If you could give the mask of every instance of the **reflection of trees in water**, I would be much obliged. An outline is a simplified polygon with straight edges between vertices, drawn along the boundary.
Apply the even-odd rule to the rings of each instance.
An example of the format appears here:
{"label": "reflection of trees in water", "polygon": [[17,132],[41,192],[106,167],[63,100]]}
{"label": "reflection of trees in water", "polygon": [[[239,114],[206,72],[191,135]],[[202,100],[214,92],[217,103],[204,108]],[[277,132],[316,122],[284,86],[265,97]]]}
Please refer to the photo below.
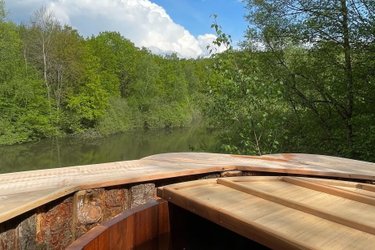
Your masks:
{"label": "reflection of trees in water", "polygon": [[37,143],[33,143],[18,145],[0,147],[0,173],[49,168],[117,161],[138,159],[145,156],[159,153],[185,151],[208,151],[213,152],[218,148],[218,144],[215,132],[199,127],[192,128],[167,130],[159,130],[137,131],[114,135],[106,138],[90,139],[72,138],[44,140]]}

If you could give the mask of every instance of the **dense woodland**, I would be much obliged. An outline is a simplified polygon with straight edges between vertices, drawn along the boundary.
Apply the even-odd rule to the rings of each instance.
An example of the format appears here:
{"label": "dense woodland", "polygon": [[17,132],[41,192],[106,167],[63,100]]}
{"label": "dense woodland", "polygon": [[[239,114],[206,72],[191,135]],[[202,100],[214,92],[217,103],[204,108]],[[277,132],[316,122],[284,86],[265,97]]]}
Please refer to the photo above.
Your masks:
{"label": "dense woodland", "polygon": [[88,135],[102,136],[139,128],[145,129],[183,127],[202,121],[209,127],[221,131],[221,145],[218,151],[247,154],[262,154],[280,152],[304,152],[343,156],[375,162],[375,0],[313,0],[309,1],[293,0],[246,0],[249,27],[244,40],[239,47],[233,48],[228,34],[224,33],[215,19],[211,27],[217,32],[216,45],[227,46],[228,50],[220,54],[213,54],[210,58],[182,59],[174,55],[155,55],[146,49],[135,47],[133,43],[115,32],[103,32],[96,36],[84,38],[75,30],[56,21],[52,14],[43,9],[36,11],[28,24],[17,25],[6,19],[5,2],[0,0],[0,144],[15,144],[49,137],[73,135]]}

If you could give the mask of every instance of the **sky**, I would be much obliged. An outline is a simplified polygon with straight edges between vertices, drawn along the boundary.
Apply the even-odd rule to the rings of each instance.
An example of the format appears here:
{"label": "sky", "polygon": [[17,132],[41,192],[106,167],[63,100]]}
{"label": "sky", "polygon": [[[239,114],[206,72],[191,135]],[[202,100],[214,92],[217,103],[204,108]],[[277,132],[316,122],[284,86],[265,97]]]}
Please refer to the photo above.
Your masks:
{"label": "sky", "polygon": [[[162,54],[177,53],[178,57],[187,58],[203,57],[208,55],[207,47],[216,37],[211,27],[213,20],[212,15],[216,13],[218,22],[222,27],[224,32],[231,35],[234,46],[241,41],[247,25],[244,19],[245,12],[244,5],[240,0],[5,0],[9,19],[17,23],[28,23],[34,11],[44,6],[53,13],[60,23],[69,25],[76,29],[85,37],[96,35],[102,31],[114,31],[119,32],[126,38],[132,41],[138,47],[145,47],[155,53]],[[219,47],[217,53],[226,49]]]}

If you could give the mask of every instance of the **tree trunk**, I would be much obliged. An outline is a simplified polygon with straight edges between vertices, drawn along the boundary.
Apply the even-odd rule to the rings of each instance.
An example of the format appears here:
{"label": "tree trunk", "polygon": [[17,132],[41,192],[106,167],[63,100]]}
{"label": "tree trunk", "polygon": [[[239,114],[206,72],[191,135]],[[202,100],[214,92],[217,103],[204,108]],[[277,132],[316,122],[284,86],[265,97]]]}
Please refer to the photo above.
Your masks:
{"label": "tree trunk", "polygon": [[349,16],[346,0],[341,0],[342,27],[343,31],[343,46],[345,57],[345,65],[347,96],[346,120],[347,140],[350,156],[354,158],[354,151],[353,144],[354,140],[353,135],[353,127],[352,120],[353,116],[354,96],[354,90],[353,86],[354,84],[352,67],[351,50],[349,31],[349,23],[348,14]]}
{"label": "tree trunk", "polygon": [[46,49],[46,45],[43,33],[42,35],[42,47],[43,65],[43,75],[44,81],[46,88],[47,92],[47,96],[49,105],[50,113],[52,113],[51,100],[50,87],[48,82],[47,73],[47,60]]}

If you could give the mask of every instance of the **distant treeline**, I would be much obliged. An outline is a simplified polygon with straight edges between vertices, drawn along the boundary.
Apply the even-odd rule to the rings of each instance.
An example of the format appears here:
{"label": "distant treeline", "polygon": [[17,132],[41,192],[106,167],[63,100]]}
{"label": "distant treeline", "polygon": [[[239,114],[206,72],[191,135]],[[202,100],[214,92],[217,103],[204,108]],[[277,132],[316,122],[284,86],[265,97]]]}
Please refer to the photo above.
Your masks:
{"label": "distant treeline", "polygon": [[85,39],[69,26],[62,26],[43,9],[35,13],[28,25],[17,25],[6,20],[3,3],[0,9],[0,144],[13,144],[47,137],[94,132],[103,135],[139,128],[167,128],[187,126],[195,119],[202,119],[210,126],[221,131],[221,152],[259,154],[281,152],[302,152],[335,155],[375,161],[375,1],[367,0],[316,1],[278,0],[263,1],[247,0],[249,28],[239,50],[232,48],[230,38],[215,21],[212,26],[219,36],[214,44],[229,47],[225,53],[217,54],[208,59],[181,59],[174,55],[163,56],[151,54],[147,49],[140,49],[116,32],[105,32]]}
{"label": "distant treeline", "polygon": [[[1,11],[0,26],[0,144],[11,144],[41,139],[46,137],[93,132],[103,135],[120,132],[136,128],[169,128],[189,125],[193,119],[200,117],[200,87],[207,77],[205,71],[205,60],[183,60],[174,55],[163,56],[153,55],[146,48],[140,49],[116,32],[104,32],[89,38],[84,38],[75,30],[68,26],[62,26],[46,9],[39,9],[33,16],[29,24],[18,25],[6,20],[5,11]],[[4,10],[4,1],[0,9]]]}

